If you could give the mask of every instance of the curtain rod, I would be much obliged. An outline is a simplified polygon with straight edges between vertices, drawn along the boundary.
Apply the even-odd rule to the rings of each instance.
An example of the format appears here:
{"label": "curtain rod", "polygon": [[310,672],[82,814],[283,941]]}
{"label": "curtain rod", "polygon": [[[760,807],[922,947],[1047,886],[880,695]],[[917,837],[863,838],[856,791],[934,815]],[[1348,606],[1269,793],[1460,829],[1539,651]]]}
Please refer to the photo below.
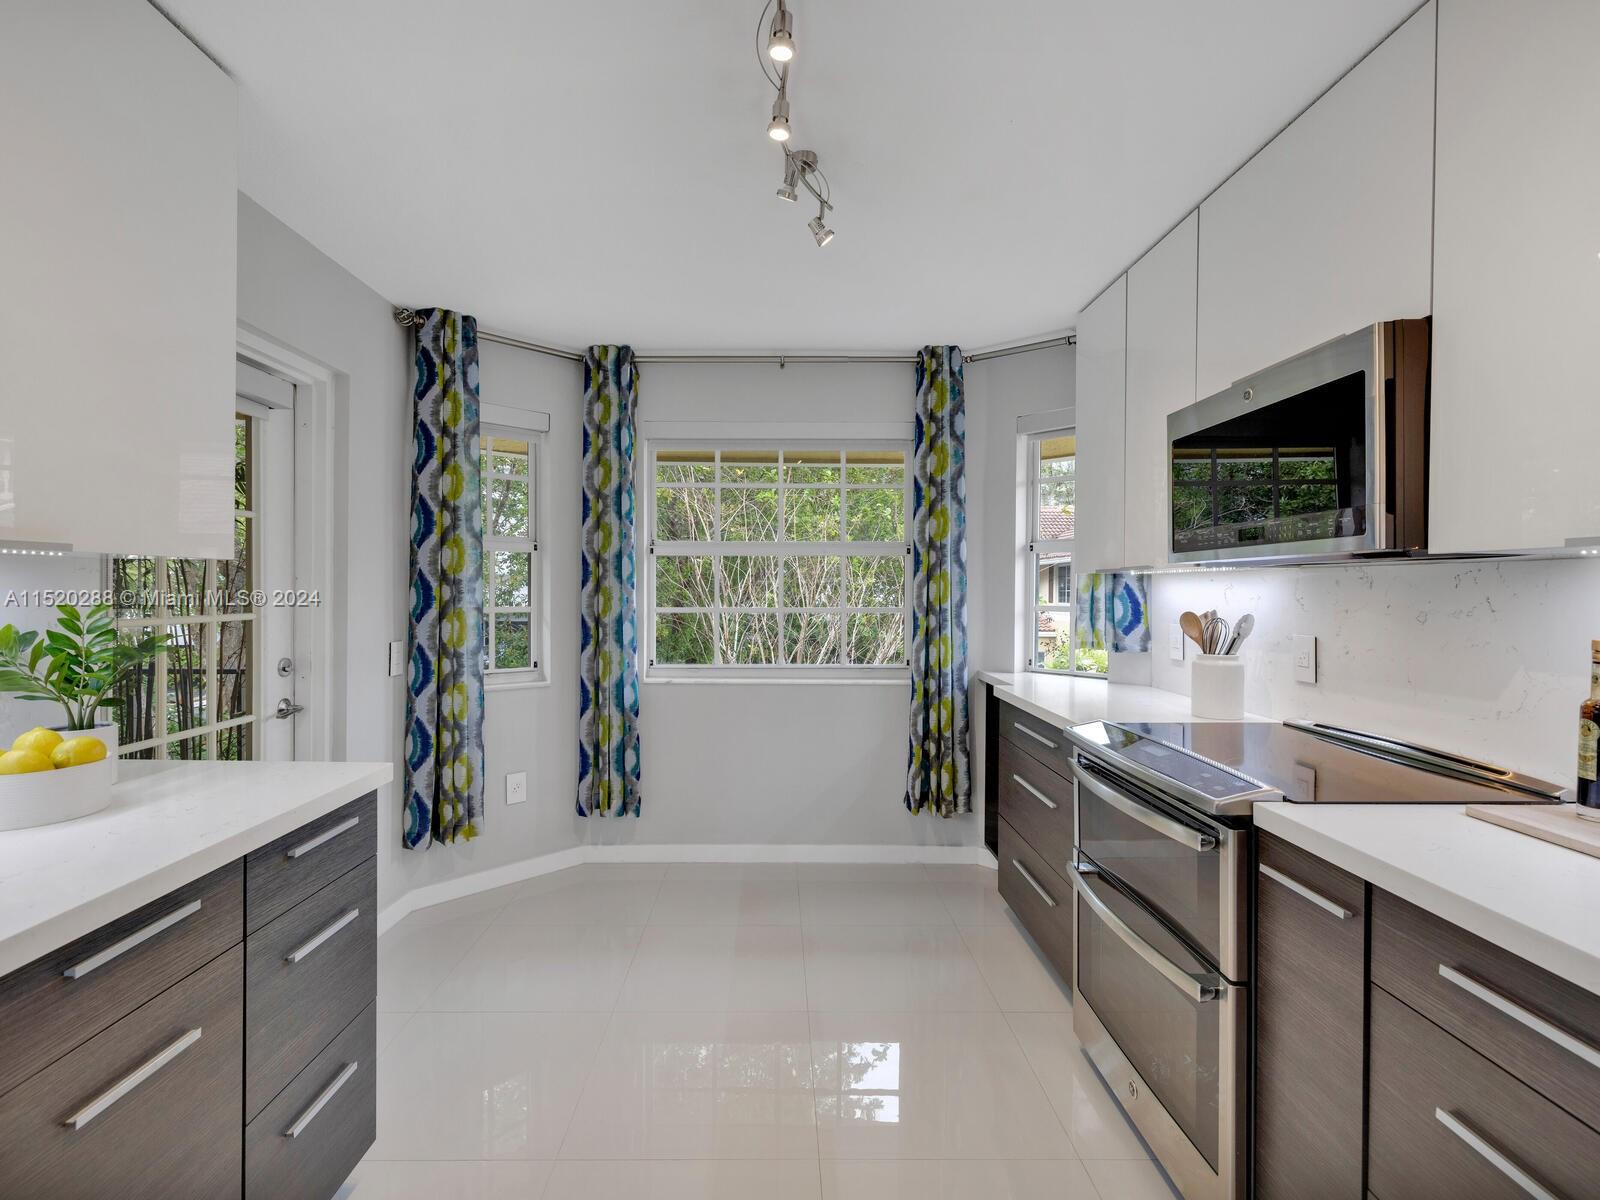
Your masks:
{"label": "curtain rod", "polygon": [[[641,353],[634,357],[639,364],[722,365],[759,365],[882,364],[915,364],[916,355],[865,354],[847,355],[804,354],[701,354]],[[479,329],[478,339],[580,363],[585,355],[581,352],[542,344],[490,331]],[[963,363],[972,363],[1059,346],[1075,346],[1078,341],[1074,333],[963,356]],[[394,312],[395,321],[402,326],[415,327],[419,322],[415,310],[397,308]]]}

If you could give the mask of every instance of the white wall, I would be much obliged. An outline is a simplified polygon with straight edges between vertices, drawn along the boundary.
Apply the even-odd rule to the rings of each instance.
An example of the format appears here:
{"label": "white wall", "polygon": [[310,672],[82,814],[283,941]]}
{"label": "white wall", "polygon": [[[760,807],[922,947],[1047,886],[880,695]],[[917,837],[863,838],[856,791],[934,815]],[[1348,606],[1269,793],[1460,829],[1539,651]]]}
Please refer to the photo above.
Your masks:
{"label": "white wall", "polygon": [[[1589,691],[1589,641],[1600,636],[1600,563],[1588,560],[1402,563],[1156,575],[1152,595],[1155,686],[1187,693],[1189,664],[1169,661],[1166,629],[1184,609],[1216,608],[1228,619],[1253,610],[1258,623],[1246,647],[1247,709],[1261,716],[1307,718],[1400,736],[1511,767],[1571,786],[1575,772],[1577,708]],[[1320,678],[1315,686],[1295,682],[1289,641],[1295,633],[1319,638]]]}

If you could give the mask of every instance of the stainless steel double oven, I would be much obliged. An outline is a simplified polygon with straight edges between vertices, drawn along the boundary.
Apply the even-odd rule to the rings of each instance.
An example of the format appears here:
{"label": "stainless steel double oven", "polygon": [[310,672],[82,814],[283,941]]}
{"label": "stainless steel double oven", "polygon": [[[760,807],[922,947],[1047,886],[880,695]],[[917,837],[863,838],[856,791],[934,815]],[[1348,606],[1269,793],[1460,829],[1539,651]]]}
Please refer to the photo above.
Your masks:
{"label": "stainless steel double oven", "polygon": [[1218,801],[1115,753],[1119,727],[1097,724],[1069,729],[1076,794],[1075,844],[1071,876],[1077,895],[1073,1017],[1075,1032],[1088,1055],[1187,1200],[1239,1200],[1246,1195],[1250,1020],[1250,805],[1275,793]]}

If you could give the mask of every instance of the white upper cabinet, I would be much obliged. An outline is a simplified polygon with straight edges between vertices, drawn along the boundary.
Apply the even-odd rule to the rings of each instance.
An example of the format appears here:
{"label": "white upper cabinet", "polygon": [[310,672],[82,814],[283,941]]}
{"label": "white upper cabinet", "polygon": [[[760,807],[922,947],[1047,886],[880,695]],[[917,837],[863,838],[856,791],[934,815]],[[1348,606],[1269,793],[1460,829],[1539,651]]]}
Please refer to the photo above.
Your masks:
{"label": "white upper cabinet", "polygon": [[1124,274],[1079,315],[1077,326],[1076,379],[1077,446],[1074,522],[1074,572],[1079,574],[1125,566],[1124,505],[1127,325],[1127,278]]}
{"label": "white upper cabinet", "polygon": [[1431,398],[1430,547],[1435,552],[1488,551],[1561,547],[1568,539],[1600,537],[1600,484],[1595,479],[1600,430],[1600,5],[1593,0],[1536,0],[1519,5],[1496,0],[1445,0],[1440,4],[1433,370]]}
{"label": "white upper cabinet", "polygon": [[1196,402],[1196,333],[1197,214],[1192,213],[1132,267],[1127,275],[1126,435],[1125,516],[1126,566],[1154,566],[1166,564],[1170,551],[1167,415]]}
{"label": "white upper cabinet", "polygon": [[8,5],[0,48],[0,275],[0,512],[0,541],[64,542],[84,551],[232,557],[232,445],[236,292],[236,98],[234,84],[151,6],[141,0],[64,0]]}
{"label": "white upper cabinet", "polygon": [[1425,316],[1430,312],[1434,82],[1435,3],[1422,8],[1202,204],[1200,209],[1197,394],[1201,399],[1283,359],[1379,320]]}

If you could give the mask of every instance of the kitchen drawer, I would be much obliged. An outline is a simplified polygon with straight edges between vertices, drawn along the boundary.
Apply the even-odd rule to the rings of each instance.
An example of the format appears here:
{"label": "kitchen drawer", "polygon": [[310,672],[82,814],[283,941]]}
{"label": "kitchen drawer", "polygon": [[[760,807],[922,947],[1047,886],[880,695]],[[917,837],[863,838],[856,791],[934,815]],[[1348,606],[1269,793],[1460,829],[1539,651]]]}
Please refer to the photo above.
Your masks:
{"label": "kitchen drawer", "polygon": [[1390,894],[1374,891],[1372,977],[1375,982],[1521,1080],[1595,1128],[1600,1130],[1600,998]]}
{"label": "kitchen drawer", "polygon": [[128,914],[0,980],[0,1096],[16,1086],[243,939],[243,870],[237,861]]}
{"label": "kitchen drawer", "polygon": [[376,862],[370,859],[267,926],[249,935],[246,944],[246,996],[249,1019],[245,1053],[245,1120],[251,1120],[376,997]]}
{"label": "kitchen drawer", "polygon": [[1006,741],[1001,741],[999,755],[999,815],[1060,873],[1066,871],[1072,856],[1073,838],[1074,791],[1071,781]]}
{"label": "kitchen drawer", "polygon": [[1070,775],[1071,747],[1063,731],[1048,721],[1034,716],[1014,706],[1001,702],[999,709],[999,734],[1004,739],[1060,774]]}
{"label": "kitchen drawer", "polygon": [[306,1067],[249,1126],[245,1133],[245,1191],[250,1200],[327,1200],[335,1194],[376,1138],[376,1007],[371,1003]]}
{"label": "kitchen drawer", "polygon": [[1069,987],[1073,976],[1073,911],[1071,886],[1002,818],[999,823],[998,884],[999,892]]}
{"label": "kitchen drawer", "polygon": [[[1551,1195],[1566,1200],[1600,1200],[1600,1134],[1376,986],[1371,991],[1370,1061],[1369,1186],[1376,1195],[1416,1200],[1528,1200],[1528,1196]],[[1533,1187],[1517,1183],[1519,1172]]]}
{"label": "kitchen drawer", "polygon": [[246,856],[247,931],[255,932],[376,853],[376,823],[375,792],[361,798]]}
{"label": "kitchen drawer", "polygon": [[0,1195],[9,1200],[221,1200],[240,1196],[242,1148],[241,1109],[242,986],[243,950],[237,945],[13,1090],[0,1103]]}

